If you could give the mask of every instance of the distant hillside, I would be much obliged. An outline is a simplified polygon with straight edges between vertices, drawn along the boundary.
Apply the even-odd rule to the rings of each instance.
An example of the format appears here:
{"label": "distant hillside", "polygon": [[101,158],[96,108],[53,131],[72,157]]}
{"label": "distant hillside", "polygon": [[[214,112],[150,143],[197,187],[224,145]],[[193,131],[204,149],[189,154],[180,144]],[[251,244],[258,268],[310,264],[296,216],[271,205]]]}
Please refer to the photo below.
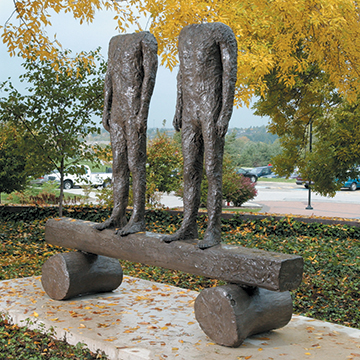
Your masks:
{"label": "distant hillside", "polygon": [[[234,132],[236,133],[235,138],[246,138],[253,142],[262,142],[272,144],[278,137],[267,132],[266,126],[264,125],[262,126],[246,128],[233,128],[229,129],[228,134]],[[102,128],[101,134],[97,134],[89,136],[87,140],[90,142],[105,143],[110,143],[110,134],[106,130]],[[148,128],[147,133],[149,139],[153,139],[156,135],[157,131],[165,133],[172,138],[176,131],[172,128]]]}
{"label": "distant hillside", "polygon": [[[235,132],[236,134],[235,138],[242,138],[246,137],[248,139],[253,142],[262,142],[270,144],[274,143],[279,136],[268,133],[265,125],[261,126],[246,128],[231,128],[228,130],[228,134]],[[173,128],[160,128],[162,129],[154,128],[149,128],[147,132],[149,138],[151,139],[155,137],[158,130],[162,133],[167,133],[167,135],[171,137],[174,135],[175,131]]]}
{"label": "distant hillside", "polygon": [[262,126],[246,128],[235,128],[229,129],[228,133],[235,132],[236,132],[236,138],[247,137],[250,141],[255,142],[262,142],[270,144],[274,143],[278,137],[279,136],[268,133],[265,125]]}

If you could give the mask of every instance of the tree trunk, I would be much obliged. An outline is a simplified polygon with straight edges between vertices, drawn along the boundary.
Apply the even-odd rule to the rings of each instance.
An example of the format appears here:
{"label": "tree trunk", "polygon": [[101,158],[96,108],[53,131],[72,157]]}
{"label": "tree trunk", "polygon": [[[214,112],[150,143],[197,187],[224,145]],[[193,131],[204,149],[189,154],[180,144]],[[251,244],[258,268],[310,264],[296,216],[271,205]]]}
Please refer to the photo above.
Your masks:
{"label": "tree trunk", "polygon": [[64,191],[63,193],[64,185],[64,158],[61,159],[60,172],[60,190],[59,207],[59,217],[62,217],[63,215],[63,201]]}

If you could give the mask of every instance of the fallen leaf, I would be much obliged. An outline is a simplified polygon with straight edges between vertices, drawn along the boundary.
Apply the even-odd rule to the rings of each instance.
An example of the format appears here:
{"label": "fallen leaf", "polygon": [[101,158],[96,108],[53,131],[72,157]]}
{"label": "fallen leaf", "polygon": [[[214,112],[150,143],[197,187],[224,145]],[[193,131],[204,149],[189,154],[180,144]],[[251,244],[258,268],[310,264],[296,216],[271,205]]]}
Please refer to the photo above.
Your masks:
{"label": "fallen leaf", "polygon": [[106,328],[110,326],[109,324],[99,323],[98,323],[97,327],[100,328]]}

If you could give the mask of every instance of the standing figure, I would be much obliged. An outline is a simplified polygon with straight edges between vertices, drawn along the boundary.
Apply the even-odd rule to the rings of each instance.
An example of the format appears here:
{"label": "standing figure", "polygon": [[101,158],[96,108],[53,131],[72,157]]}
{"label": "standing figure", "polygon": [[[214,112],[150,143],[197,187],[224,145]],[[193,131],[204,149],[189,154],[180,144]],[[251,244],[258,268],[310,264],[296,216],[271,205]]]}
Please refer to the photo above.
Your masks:
{"label": "standing figure", "polygon": [[[153,92],[158,64],[157,55],[157,42],[154,36],[147,31],[131,34],[120,35],[113,37],[110,41],[108,55],[108,67],[105,79],[105,94],[103,116],[102,122],[105,129],[110,132],[113,160],[113,187],[114,207],[110,218],[103,223],[95,225],[95,229],[102,230],[108,228],[119,228],[116,233],[122,236],[133,233],[145,231],[145,218],[146,166],[146,141],[147,119],[150,100]],[[126,210],[128,203],[130,170],[132,174],[133,188],[133,211],[128,224],[126,217]]]}
{"label": "standing figure", "polygon": [[221,243],[222,182],[222,167],[225,137],[233,108],[234,95],[237,72],[237,44],[235,36],[231,28],[222,23],[207,23],[185,26],[180,33],[178,45],[180,63],[180,67],[177,79],[177,100],[176,111],[173,124],[177,131],[182,130],[182,144],[184,163],[184,217],[182,225],[176,233],[164,236],[162,241],[169,242],[180,240],[194,239],[198,237],[197,223],[196,221],[199,207],[204,155],[205,155],[205,169],[208,181],[208,197],[207,201],[208,225],[203,240],[199,242],[199,247],[205,249]]}

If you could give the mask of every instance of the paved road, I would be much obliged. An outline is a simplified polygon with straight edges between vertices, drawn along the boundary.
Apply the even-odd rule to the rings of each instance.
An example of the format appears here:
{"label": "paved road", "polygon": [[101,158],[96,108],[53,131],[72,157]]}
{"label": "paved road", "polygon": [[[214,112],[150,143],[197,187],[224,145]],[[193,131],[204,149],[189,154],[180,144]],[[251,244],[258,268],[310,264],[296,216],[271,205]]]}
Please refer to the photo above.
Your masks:
{"label": "paved road", "polygon": [[351,219],[360,219],[360,191],[341,190],[336,193],[335,197],[325,197],[311,192],[311,199],[310,204],[313,209],[309,209],[309,190],[295,184],[281,183],[271,183],[259,181],[257,185],[258,195],[255,199],[249,202],[261,206],[261,212],[276,214],[285,214],[327,217],[335,217]]}
{"label": "paved road", "polygon": [[[253,200],[256,202],[263,201],[307,201],[309,191],[304,186],[300,186],[295,184],[283,183],[269,182],[265,182],[259,181],[256,186],[258,193],[257,197]],[[360,190],[352,191],[344,189],[345,190],[338,191],[334,198],[321,196],[312,192],[311,197],[312,201],[320,202],[343,203],[349,203],[360,204]]]}

